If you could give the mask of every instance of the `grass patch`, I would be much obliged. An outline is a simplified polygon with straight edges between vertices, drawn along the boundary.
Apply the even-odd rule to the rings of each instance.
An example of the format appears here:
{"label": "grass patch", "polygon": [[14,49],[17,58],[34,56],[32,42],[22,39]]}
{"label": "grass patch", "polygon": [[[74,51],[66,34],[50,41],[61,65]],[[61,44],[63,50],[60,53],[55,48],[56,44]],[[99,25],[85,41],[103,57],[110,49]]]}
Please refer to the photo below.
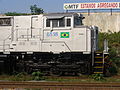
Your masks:
{"label": "grass patch", "polygon": [[3,74],[5,75],[0,75],[0,80],[11,81],[28,81],[32,80],[32,76],[25,73],[18,73],[20,74],[12,75],[7,75]]}
{"label": "grass patch", "polygon": [[38,71],[37,72],[33,72],[32,74],[33,80],[38,81],[46,79],[43,77],[43,73],[42,73]]}
{"label": "grass patch", "polygon": [[89,75],[76,76],[72,77],[74,76],[71,77],[67,76],[58,77],[46,76],[42,76],[41,78],[41,74],[38,72],[34,73],[33,75],[29,75],[25,73],[21,73],[14,75],[0,75],[0,80],[9,81],[34,81],[32,80],[37,81],[42,81],[40,80],[50,81],[55,82],[53,81],[58,82],[73,82],[88,83],[102,83],[109,82],[107,83],[111,82],[115,83],[118,82],[116,83],[120,82],[120,75],[116,75],[111,77],[102,77],[101,75],[97,75],[87,76]]}
{"label": "grass patch", "polygon": [[103,76],[103,74],[93,74],[89,76],[91,78],[95,80],[96,81],[104,81],[105,79]]}

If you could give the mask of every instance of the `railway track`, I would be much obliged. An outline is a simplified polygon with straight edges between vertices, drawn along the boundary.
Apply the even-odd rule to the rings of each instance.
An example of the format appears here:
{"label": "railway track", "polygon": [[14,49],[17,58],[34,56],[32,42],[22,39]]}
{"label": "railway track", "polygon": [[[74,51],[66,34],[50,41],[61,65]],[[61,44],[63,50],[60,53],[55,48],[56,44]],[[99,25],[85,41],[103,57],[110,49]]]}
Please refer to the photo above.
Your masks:
{"label": "railway track", "polygon": [[[36,81],[30,82],[6,82],[2,81],[1,83],[0,81],[0,89],[9,88],[42,88],[42,90],[82,90],[82,88],[87,88],[84,90],[87,90],[88,87],[88,90],[90,90],[91,87],[91,90],[96,90],[97,89],[94,89],[92,88],[96,88],[98,89],[97,90],[101,89],[99,90],[120,90],[120,83],[81,83],[73,82],[75,83],[69,82],[70,83],[66,82],[44,82],[46,81],[42,82],[34,82]],[[104,89],[105,88],[107,89]]]}

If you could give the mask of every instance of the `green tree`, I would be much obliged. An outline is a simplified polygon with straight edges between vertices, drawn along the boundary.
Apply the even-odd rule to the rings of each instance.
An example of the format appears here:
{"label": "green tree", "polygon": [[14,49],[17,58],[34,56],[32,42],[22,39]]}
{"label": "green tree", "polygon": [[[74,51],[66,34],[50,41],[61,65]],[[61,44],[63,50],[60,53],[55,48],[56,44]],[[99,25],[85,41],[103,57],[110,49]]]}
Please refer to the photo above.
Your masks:
{"label": "green tree", "polygon": [[107,39],[109,44],[108,44],[110,56],[113,57],[118,56],[116,57],[120,57],[120,32],[116,32],[112,33],[99,33],[99,50],[102,51],[103,49],[103,43],[104,39]]}
{"label": "green tree", "polygon": [[32,5],[30,6],[31,14],[36,14],[34,15],[44,13],[44,10],[42,8],[38,8],[37,5]]}
{"label": "green tree", "polygon": [[30,15],[26,13],[22,13],[12,12],[8,12],[4,14],[7,16],[15,16],[26,15]]}

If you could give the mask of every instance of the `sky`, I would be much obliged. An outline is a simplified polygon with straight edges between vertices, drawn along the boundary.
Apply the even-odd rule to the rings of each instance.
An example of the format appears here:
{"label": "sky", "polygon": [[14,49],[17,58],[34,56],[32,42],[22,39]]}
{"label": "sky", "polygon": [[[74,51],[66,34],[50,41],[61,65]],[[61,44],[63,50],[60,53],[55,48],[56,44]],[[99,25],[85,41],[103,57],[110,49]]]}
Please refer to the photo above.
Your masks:
{"label": "sky", "polygon": [[63,9],[63,4],[66,3],[80,3],[87,2],[85,3],[94,2],[120,2],[120,0],[0,0],[0,13],[14,12],[23,13],[30,13],[30,6],[35,4],[38,6],[36,7],[42,8],[43,8],[43,9],[46,13],[59,12],[65,12]]}

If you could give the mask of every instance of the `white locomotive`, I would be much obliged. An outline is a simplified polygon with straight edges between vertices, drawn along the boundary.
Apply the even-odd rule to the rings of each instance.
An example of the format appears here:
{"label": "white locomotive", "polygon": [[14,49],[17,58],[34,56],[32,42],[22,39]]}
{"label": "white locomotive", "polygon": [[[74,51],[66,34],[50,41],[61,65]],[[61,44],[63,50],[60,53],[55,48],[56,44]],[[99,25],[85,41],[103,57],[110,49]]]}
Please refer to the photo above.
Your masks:
{"label": "white locomotive", "polygon": [[[35,15],[21,16],[1,16],[0,19],[0,62],[1,72],[5,71],[8,72],[12,72],[16,71],[18,72],[22,72],[24,71],[30,73],[34,71],[39,71],[43,72],[47,74],[59,74],[59,75],[67,72],[68,73],[90,73],[94,71],[93,68],[95,64],[95,53],[97,49],[98,32],[98,28],[94,26],[89,27],[83,25],[82,20],[84,18],[81,14],[73,13],[52,13],[48,14]],[[96,72],[98,72],[102,73],[103,68]],[[103,57],[103,52],[102,55]],[[97,54],[100,55],[102,54]]]}

